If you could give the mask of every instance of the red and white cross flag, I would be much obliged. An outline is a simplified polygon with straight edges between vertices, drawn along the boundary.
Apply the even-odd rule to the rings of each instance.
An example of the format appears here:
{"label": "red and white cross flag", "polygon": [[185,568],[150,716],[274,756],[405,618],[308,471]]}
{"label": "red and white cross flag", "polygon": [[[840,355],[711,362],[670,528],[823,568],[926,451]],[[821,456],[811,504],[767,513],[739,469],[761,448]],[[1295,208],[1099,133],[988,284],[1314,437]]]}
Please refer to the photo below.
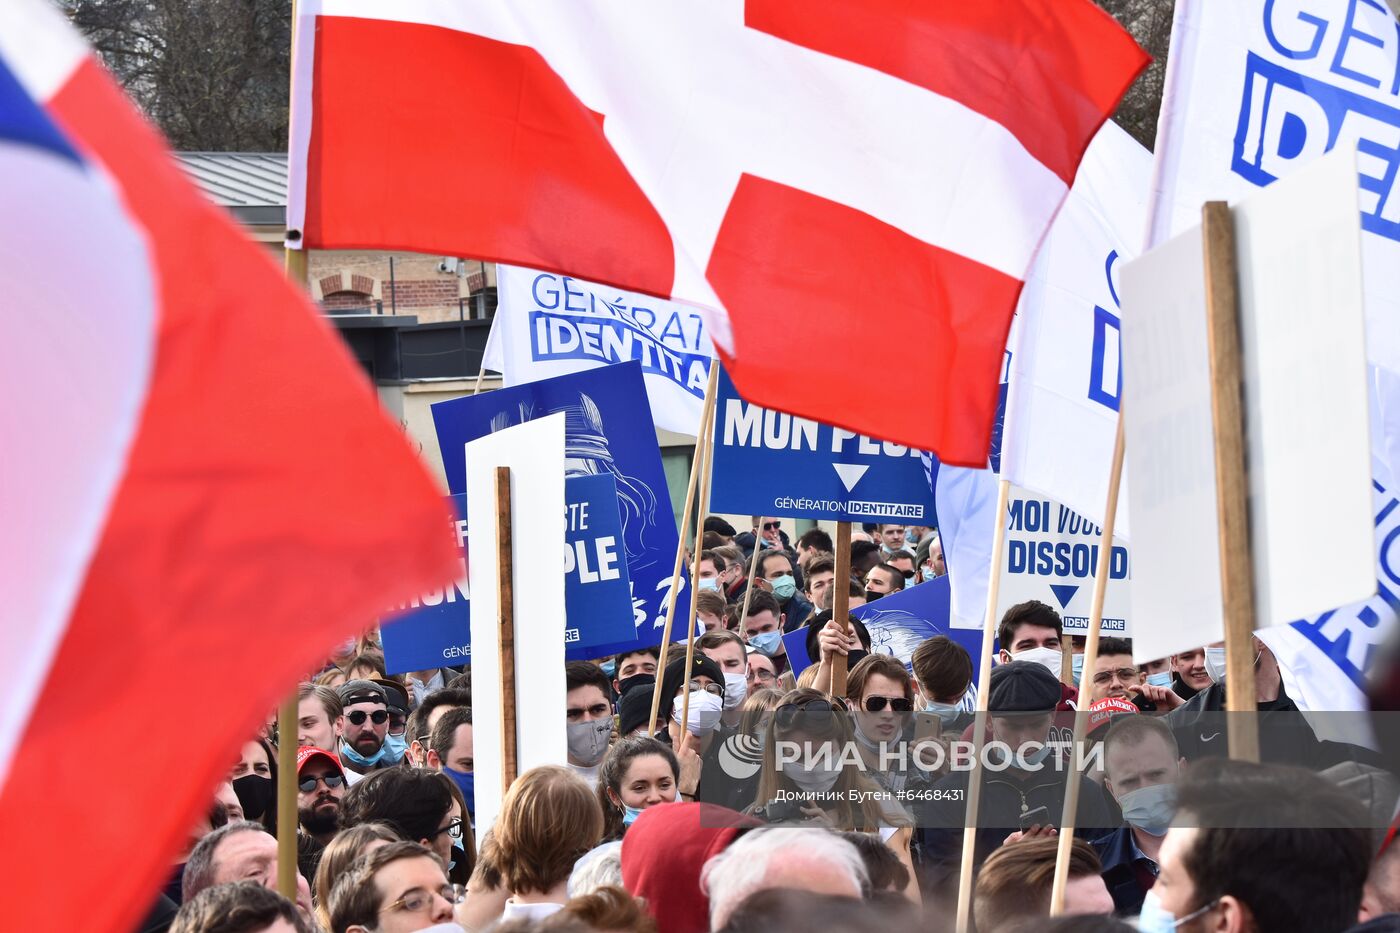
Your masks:
{"label": "red and white cross flag", "polygon": [[[1071,183],[1085,147],[1148,58],[1112,19],[1088,0],[908,3],[903,0],[538,0],[515,2],[304,0],[298,7],[288,225],[293,243],[315,248],[404,248],[514,263],[680,300],[708,309],[713,341],[742,395],[759,404],[935,452],[947,463],[985,464],[1006,336],[1027,267]],[[896,404],[881,378],[842,378],[879,368],[930,373],[917,404]]]}

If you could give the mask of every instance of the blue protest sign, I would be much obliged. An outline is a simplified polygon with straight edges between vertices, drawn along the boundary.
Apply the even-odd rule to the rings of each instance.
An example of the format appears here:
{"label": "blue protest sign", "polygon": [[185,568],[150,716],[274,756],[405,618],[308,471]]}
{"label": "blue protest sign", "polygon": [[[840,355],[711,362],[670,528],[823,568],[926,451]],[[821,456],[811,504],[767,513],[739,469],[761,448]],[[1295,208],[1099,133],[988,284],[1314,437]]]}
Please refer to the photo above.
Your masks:
{"label": "blue protest sign", "polygon": [[782,640],[790,669],[794,676],[800,676],[805,669],[815,662],[808,654],[806,645],[809,628],[804,626],[783,635]]}
{"label": "blue protest sign", "polygon": [[[631,361],[433,404],[432,411],[449,489],[456,494],[465,490],[465,443],[495,431],[557,412],[566,414],[566,477],[608,474],[615,481],[625,557],[630,579],[633,629],[631,639],[597,646],[571,645],[566,653],[571,659],[593,657],[659,643],[678,543],[678,535],[639,362]],[[676,605],[688,606],[683,575]]]}
{"label": "blue protest sign", "polygon": [[382,624],[381,635],[388,674],[426,670],[437,667],[461,665],[470,661],[470,607],[467,574],[467,508],[465,495],[448,496],[457,519],[451,526],[451,534],[461,556],[461,575],[455,584],[416,597],[394,608],[395,618]]}
{"label": "blue protest sign", "polygon": [[616,481],[609,474],[569,477],[565,482],[566,506],[565,557],[566,645],[586,649],[631,638],[635,633],[632,611],[631,585],[624,552],[623,531],[618,504]]}
{"label": "blue protest sign", "polygon": [[721,370],[717,400],[711,509],[717,512],[846,521],[885,520],[913,524],[934,525],[934,497],[917,450],[754,405],[741,398],[727,374]]}
{"label": "blue protest sign", "polygon": [[871,652],[893,655],[909,668],[915,648],[930,637],[945,635],[965,648],[973,660],[974,685],[979,669],[982,635],[981,629],[954,628],[950,623],[951,594],[949,577],[946,575],[921,583],[852,610],[852,614],[865,624],[871,635]]}

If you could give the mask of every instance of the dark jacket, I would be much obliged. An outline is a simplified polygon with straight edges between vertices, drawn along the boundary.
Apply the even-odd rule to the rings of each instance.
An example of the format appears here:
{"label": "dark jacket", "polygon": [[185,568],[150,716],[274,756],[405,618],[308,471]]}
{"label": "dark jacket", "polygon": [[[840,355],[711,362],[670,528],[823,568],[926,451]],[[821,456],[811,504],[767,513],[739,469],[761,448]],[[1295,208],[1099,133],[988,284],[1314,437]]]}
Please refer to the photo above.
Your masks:
{"label": "dark jacket", "polygon": [[[984,772],[974,862],[976,867],[1011,834],[1021,829],[1020,815],[1043,806],[1048,812],[1048,823],[1055,825],[1061,823],[1068,772],[1048,767],[1020,782],[1009,772]],[[916,801],[921,811],[914,842],[914,852],[922,887],[927,891],[939,890],[959,870],[965,823],[965,811],[970,772],[957,770],[932,785],[930,799]],[[1080,787],[1075,836],[1088,840],[1100,837],[1121,822],[1111,815],[1099,785],[1079,775]]]}
{"label": "dark jacket", "polygon": [[1091,842],[1101,862],[1101,875],[1114,901],[1116,914],[1131,916],[1140,914],[1146,891],[1152,886],[1158,872],[1157,864],[1145,856],[1134,856],[1135,845],[1131,827],[1125,825]]}
{"label": "dark jacket", "polygon": [[813,606],[799,589],[782,608],[784,616],[783,631],[789,633],[795,631],[803,625],[814,610]]}
{"label": "dark jacket", "polygon": [[1171,686],[1171,689],[1184,700],[1190,700],[1199,693],[1197,689],[1186,684],[1179,674],[1174,676]]}

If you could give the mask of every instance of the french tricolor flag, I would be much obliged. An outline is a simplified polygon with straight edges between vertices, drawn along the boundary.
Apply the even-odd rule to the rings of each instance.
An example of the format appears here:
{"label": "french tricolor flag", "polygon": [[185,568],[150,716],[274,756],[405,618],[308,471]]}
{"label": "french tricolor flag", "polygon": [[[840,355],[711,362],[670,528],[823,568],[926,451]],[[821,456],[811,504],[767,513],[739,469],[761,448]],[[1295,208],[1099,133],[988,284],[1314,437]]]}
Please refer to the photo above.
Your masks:
{"label": "french tricolor flag", "polygon": [[59,15],[42,0],[10,0],[0,40],[0,278],[8,354],[0,372],[0,647],[5,672],[0,707],[0,877],[4,877],[6,930],[132,930],[240,744],[332,645],[373,622],[381,607],[452,578],[455,559],[440,531],[448,517],[431,481],[332,331],[271,260],[184,179],[159,140]]}

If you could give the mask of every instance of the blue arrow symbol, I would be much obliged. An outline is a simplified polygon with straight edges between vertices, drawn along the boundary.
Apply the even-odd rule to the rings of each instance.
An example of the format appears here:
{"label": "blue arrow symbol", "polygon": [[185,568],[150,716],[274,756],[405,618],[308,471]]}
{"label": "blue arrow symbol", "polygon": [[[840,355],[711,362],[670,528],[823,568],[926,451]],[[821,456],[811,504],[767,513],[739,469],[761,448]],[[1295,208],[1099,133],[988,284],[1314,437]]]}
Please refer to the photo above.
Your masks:
{"label": "blue arrow symbol", "polygon": [[1051,584],[1050,587],[1060,604],[1062,609],[1066,608],[1077,592],[1079,585],[1055,584]]}

